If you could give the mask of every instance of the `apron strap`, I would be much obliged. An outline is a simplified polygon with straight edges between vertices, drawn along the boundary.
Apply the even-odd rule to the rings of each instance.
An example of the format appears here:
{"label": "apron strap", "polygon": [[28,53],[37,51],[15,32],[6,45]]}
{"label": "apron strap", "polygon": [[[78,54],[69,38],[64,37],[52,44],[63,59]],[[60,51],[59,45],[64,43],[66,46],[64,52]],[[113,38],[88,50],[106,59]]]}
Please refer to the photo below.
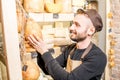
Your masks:
{"label": "apron strap", "polygon": [[[91,41],[90,43],[82,55],[80,59],[82,59],[80,60],[84,59],[84,57],[88,54],[92,47],[93,43]],[[76,48],[76,46],[70,51],[69,55],[72,55],[74,52]]]}
{"label": "apron strap", "polygon": [[87,54],[88,54],[92,47],[93,43],[91,41],[89,45],[87,48],[84,52],[81,57],[81,59],[82,61]]}

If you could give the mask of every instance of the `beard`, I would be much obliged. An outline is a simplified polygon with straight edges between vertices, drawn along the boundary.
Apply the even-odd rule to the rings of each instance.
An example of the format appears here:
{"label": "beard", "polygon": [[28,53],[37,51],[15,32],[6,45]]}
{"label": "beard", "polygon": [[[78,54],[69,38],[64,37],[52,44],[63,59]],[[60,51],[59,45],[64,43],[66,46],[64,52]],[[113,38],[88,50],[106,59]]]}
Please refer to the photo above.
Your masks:
{"label": "beard", "polygon": [[[72,41],[79,42],[84,41],[87,37],[87,36],[80,34],[76,34],[78,33],[71,30],[70,33],[70,38]],[[85,34],[84,32],[83,34]]]}

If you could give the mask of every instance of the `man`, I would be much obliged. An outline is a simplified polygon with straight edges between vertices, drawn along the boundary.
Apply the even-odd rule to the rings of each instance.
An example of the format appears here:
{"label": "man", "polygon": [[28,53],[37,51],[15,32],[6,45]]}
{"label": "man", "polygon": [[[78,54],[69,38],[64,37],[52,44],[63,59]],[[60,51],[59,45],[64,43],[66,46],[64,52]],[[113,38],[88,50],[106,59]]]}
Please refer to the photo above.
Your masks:
{"label": "man", "polygon": [[[79,9],[73,21],[73,23],[71,27],[69,28],[71,41],[72,40],[76,42],[77,43],[72,44],[65,48],[65,49],[60,56],[58,56],[55,60],[52,56],[50,52],[46,47],[46,45],[43,40],[37,38],[36,36],[32,35],[29,36],[28,39],[29,40],[31,45],[35,48],[40,55],[39,56],[38,62],[39,66],[44,70],[42,71],[47,71],[53,78],[55,80],[100,80],[101,77],[106,65],[106,55],[101,50],[101,49],[91,42],[92,37],[96,32],[101,31],[103,26],[101,18],[97,11],[93,9],[90,9],[86,11]],[[44,62],[41,61],[43,60]],[[65,68],[67,69],[64,69]]]}

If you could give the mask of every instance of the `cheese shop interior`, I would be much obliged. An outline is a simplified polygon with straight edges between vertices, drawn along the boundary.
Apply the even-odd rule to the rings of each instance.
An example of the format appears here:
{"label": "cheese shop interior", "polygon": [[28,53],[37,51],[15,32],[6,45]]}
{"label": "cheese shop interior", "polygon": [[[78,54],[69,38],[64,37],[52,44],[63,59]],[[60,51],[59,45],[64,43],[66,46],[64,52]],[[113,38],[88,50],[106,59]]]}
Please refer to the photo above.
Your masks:
{"label": "cheese shop interior", "polygon": [[119,6],[120,1],[118,0],[113,0],[115,1],[109,0],[9,0],[11,1],[4,0],[0,0],[0,80],[24,80],[29,80],[25,77],[26,73],[23,74],[23,69],[26,69],[25,64],[28,65],[32,66],[36,70],[34,78],[36,77],[36,80],[53,80],[51,76],[49,75],[45,75],[39,68],[37,64],[37,53],[31,53],[36,51],[35,50],[28,42],[26,38],[29,34],[33,34],[37,35],[41,38],[46,42],[47,46],[51,52],[53,57],[56,57],[60,55],[65,46],[70,45],[68,44],[74,43],[69,37],[69,31],[68,29],[71,25],[73,19],[78,8],[79,9],[80,8],[85,10],[88,9],[96,9],[100,14],[102,18],[104,27],[102,31],[95,34],[92,41],[97,45],[106,53],[108,61],[106,68],[101,80],[120,80],[120,75],[119,77],[120,71],[119,72],[120,64],[120,36],[119,38],[120,32],[120,21],[119,23],[120,18],[119,14],[120,10],[119,11],[120,5]]}

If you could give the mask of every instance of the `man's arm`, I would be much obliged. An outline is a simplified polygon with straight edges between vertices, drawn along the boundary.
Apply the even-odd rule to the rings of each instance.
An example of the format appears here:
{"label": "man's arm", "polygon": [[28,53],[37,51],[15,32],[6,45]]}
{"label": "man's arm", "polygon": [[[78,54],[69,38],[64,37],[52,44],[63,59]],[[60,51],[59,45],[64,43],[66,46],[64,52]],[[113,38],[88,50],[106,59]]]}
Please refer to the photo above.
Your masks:
{"label": "man's arm", "polygon": [[[42,58],[40,54],[38,53],[37,59],[37,63],[41,69],[42,69],[45,74],[49,74],[48,73],[45,67],[45,63]],[[60,55],[56,58],[55,58],[57,62],[58,62],[61,67],[65,67],[66,63],[65,65],[64,53],[63,53]]]}
{"label": "man's arm", "polygon": [[[64,68],[65,67],[66,67],[67,58],[68,56],[69,50],[71,50],[71,48],[72,48],[76,45],[74,44],[67,46],[63,48],[62,53],[57,57],[55,59],[59,64],[60,66]],[[38,51],[37,62],[39,66],[43,71],[44,73],[48,74],[48,73],[45,67],[45,63],[42,58],[40,53]],[[70,47],[71,46],[73,47]],[[51,54],[51,53],[50,52],[50,54]]]}
{"label": "man's arm", "polygon": [[59,65],[59,63],[53,58],[49,52],[46,52],[46,53],[42,55],[42,57],[45,63],[45,66],[50,75],[55,79],[53,80],[88,80],[93,77],[99,75],[101,75],[104,70],[106,62],[106,60],[105,55],[101,54],[100,55],[98,54],[92,55],[87,58],[90,59],[86,61],[78,67],[76,68],[72,71],[70,72],[72,73],[69,73]]}
{"label": "man's arm", "polygon": [[44,73],[48,75],[49,74],[46,69],[45,66],[45,64],[40,54],[38,53],[37,59],[37,63],[40,68],[41,68]]}

